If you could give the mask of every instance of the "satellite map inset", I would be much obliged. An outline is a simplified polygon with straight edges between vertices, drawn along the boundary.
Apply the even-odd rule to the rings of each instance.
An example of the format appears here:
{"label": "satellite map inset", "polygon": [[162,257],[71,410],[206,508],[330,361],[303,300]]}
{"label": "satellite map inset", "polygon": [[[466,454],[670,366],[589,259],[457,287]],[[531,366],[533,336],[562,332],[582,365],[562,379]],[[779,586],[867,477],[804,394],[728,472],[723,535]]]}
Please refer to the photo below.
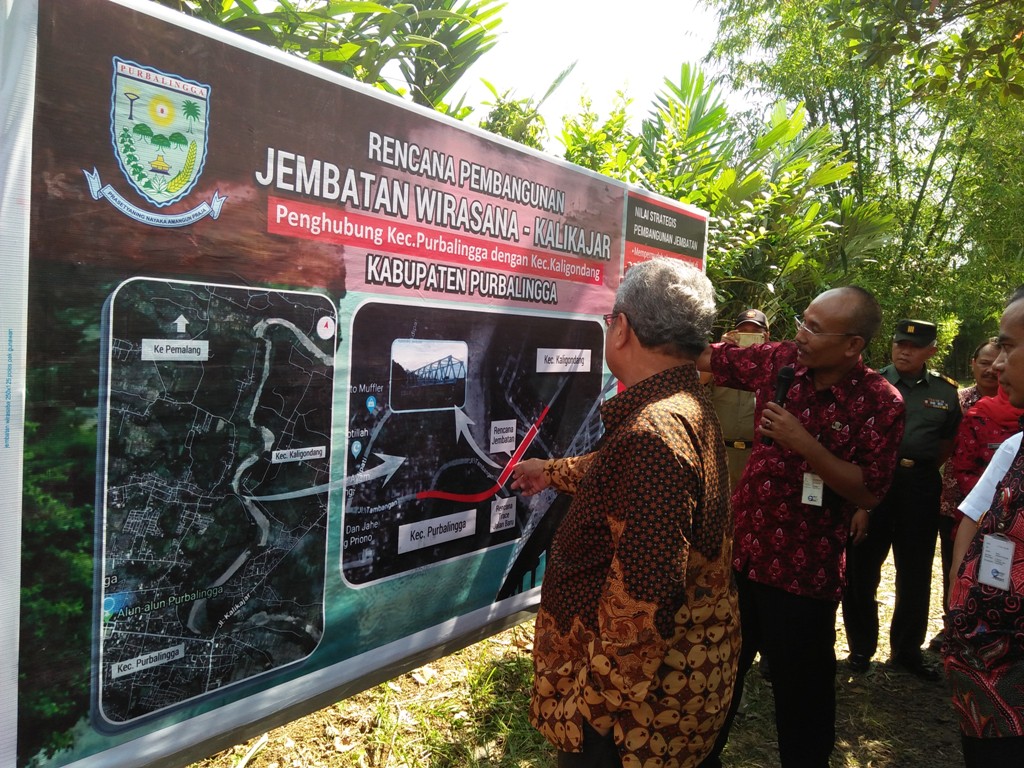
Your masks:
{"label": "satellite map inset", "polygon": [[125,723],[309,657],[323,633],[324,576],[331,453],[332,403],[337,320],[334,304],[321,294],[143,279],[123,282],[107,302],[100,450],[104,480],[98,501],[103,549],[98,625],[97,716],[109,726]]}

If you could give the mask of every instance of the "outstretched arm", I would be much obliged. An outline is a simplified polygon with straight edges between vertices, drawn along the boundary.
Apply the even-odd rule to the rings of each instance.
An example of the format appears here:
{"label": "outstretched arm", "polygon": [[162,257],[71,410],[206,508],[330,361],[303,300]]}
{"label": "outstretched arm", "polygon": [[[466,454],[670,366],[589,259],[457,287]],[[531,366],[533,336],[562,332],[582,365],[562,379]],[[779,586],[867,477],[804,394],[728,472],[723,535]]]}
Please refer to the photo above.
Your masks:
{"label": "outstretched arm", "polygon": [[546,460],[534,458],[519,463],[513,469],[513,481],[510,487],[528,497],[551,487],[562,493],[575,494],[580,482],[589,468],[595,454],[590,453],[580,456]]}

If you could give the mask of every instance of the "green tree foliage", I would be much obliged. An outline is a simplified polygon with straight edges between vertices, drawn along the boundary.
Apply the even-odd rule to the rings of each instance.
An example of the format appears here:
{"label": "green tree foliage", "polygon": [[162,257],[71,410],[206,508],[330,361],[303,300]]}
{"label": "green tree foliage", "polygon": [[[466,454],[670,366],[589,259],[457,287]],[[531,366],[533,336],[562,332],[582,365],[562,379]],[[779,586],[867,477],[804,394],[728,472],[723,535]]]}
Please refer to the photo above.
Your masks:
{"label": "green tree foliage", "polygon": [[557,76],[538,102],[531,97],[516,99],[511,89],[501,93],[487,80],[482,81],[491,94],[494,101],[484,104],[490,107],[488,114],[480,123],[481,128],[535,149],[543,149],[543,143],[547,136],[547,126],[539,111],[544,102],[559,88],[576,66],[575,61]]}
{"label": "green tree foliage", "polygon": [[92,547],[93,499],[75,496],[75,490],[94,488],[96,437],[94,428],[72,410],[55,415],[56,420],[44,435],[39,424],[26,423],[26,445],[22,516],[23,538],[35,544],[23,548],[19,664],[19,706],[18,753],[22,760],[41,751],[49,755],[71,743],[70,728],[88,711],[93,568]]}
{"label": "green tree foliage", "polygon": [[31,284],[28,305],[28,329],[60,329],[60,334],[42,334],[40,342],[27,349],[25,441],[21,520],[23,546],[21,556],[18,730],[18,763],[24,766],[71,744],[74,729],[88,718],[93,622],[97,433],[97,408],[74,404],[98,402],[100,320],[96,310],[117,284],[100,278],[84,281],[75,265],[52,265],[47,268],[46,300],[35,294]]}
{"label": "green tree foliage", "polygon": [[[438,107],[458,81],[478,58],[493,47],[496,41],[495,31],[500,21],[498,14],[505,4],[489,0],[465,1],[457,4],[452,0],[419,0],[411,10],[407,9],[403,14],[402,37],[410,41],[423,40],[422,46],[413,48],[408,56],[398,57],[399,68],[409,86],[413,101],[428,107]],[[457,114],[461,109],[452,110]]]}
{"label": "green tree foliage", "polygon": [[[461,116],[467,111],[460,104],[452,108],[443,102],[464,72],[496,42],[495,31],[501,21],[498,15],[505,4],[496,0],[423,0],[417,2],[321,0],[298,2],[283,0],[272,10],[261,11],[252,0],[151,0],[316,63],[331,70],[398,95],[407,95],[416,103]],[[403,76],[405,87],[396,87],[387,77],[394,67]]]}
{"label": "green tree foliage", "polygon": [[977,342],[995,332],[1000,311],[1007,295],[1024,282],[1024,233],[1019,225],[1024,211],[1024,183],[1018,170],[1024,147],[1024,102],[1019,100],[1000,107],[990,105],[964,124],[958,139],[960,151],[953,181],[950,186],[951,212],[937,221],[928,237],[949,242],[956,284],[949,295],[949,311],[960,320],[960,336],[953,350],[953,363],[948,369],[962,374],[966,372],[968,357]]}
{"label": "green tree foliage", "polygon": [[917,95],[932,98],[962,91],[982,99],[994,98],[1001,103],[1024,98],[1024,6],[1017,0],[838,0],[827,9],[828,17],[849,41],[859,60],[868,65],[884,64],[895,58],[908,68],[911,86]]}
{"label": "green tree foliage", "polygon": [[538,112],[539,105],[531,98],[517,99],[509,89],[499,95],[490,82],[484,81],[485,86],[491,91],[493,97],[488,114],[480,123],[480,127],[496,135],[502,136],[534,149],[542,150],[547,131],[545,122]]}
{"label": "green tree foliage", "polygon": [[[882,302],[888,323],[904,315],[936,320],[945,331],[940,341],[946,349],[961,328],[965,337],[953,349],[973,348],[976,338],[991,331],[991,316],[997,312],[1008,283],[1021,282],[1020,240],[1014,227],[995,233],[992,212],[1013,205],[1008,214],[1020,217],[1019,197],[1006,193],[1004,154],[982,149],[987,144],[1005,148],[1010,155],[1024,151],[1024,123],[1018,100],[976,99],[978,88],[948,89],[943,99],[920,98],[924,91],[907,89],[908,65],[902,56],[875,56],[874,66],[866,67],[858,36],[869,32],[834,22],[843,11],[845,0],[810,0],[797,4],[766,0],[752,4],[723,0],[714,4],[719,10],[720,33],[712,54],[733,76],[732,84],[772,98],[806,104],[811,125],[830,128],[854,168],[848,182],[832,192],[851,195],[856,202],[892,219],[892,237],[867,258],[842,264],[843,269],[825,277],[829,283],[853,280],[873,290]],[[969,280],[984,288],[985,301],[965,300],[964,286]],[[963,354],[955,354],[949,372],[964,375]],[[881,4],[868,2],[864,7],[877,9]]]}
{"label": "green tree foliage", "polygon": [[810,298],[854,260],[866,259],[884,240],[890,220],[878,207],[857,202],[852,196],[843,194],[840,186],[853,172],[828,127],[810,127],[805,107],[777,105],[766,122],[746,125],[730,117],[717,83],[707,79],[699,69],[684,64],[677,81],[667,80],[636,132],[629,130],[628,103],[622,95],[608,118],[602,121],[585,102],[580,115],[566,119],[561,137],[567,160],[709,211],[708,272],[721,296],[723,316],[730,316],[747,306],[761,306],[773,319],[780,334]]}
{"label": "green tree foliage", "polygon": [[631,102],[619,91],[609,116],[602,121],[593,110],[591,101],[585,97],[580,100],[581,111],[576,115],[564,118],[560,139],[565,149],[564,155],[567,160],[581,166],[630,183],[638,184],[642,181],[643,159],[639,154],[640,138],[627,132],[629,119],[628,110]]}

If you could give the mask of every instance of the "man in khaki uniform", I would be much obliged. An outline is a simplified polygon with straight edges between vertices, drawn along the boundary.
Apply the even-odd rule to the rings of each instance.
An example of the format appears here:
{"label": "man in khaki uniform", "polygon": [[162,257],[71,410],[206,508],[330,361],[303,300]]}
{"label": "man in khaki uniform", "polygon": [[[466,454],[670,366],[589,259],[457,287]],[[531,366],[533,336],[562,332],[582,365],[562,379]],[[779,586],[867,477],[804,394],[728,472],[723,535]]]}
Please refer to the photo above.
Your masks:
{"label": "man in khaki uniform", "polygon": [[[712,401],[720,422],[725,443],[729,471],[730,489],[735,488],[750,456],[754,438],[754,417],[755,397],[753,392],[709,385],[709,390]],[[756,309],[747,309],[736,318],[734,329],[724,336],[723,340],[731,340],[743,347],[769,341],[769,326],[765,313]]]}

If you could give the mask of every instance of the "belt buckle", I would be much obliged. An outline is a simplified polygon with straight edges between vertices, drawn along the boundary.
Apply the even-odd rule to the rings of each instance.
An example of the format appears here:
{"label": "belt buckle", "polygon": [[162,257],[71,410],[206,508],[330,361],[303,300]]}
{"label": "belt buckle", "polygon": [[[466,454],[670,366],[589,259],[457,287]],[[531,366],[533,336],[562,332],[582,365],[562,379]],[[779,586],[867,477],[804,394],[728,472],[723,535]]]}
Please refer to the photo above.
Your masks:
{"label": "belt buckle", "polygon": [[899,466],[906,468],[913,468],[915,465],[915,460],[907,458],[903,458],[899,460]]}
{"label": "belt buckle", "polygon": [[744,450],[748,447],[746,441],[734,441],[733,447],[740,450]]}

